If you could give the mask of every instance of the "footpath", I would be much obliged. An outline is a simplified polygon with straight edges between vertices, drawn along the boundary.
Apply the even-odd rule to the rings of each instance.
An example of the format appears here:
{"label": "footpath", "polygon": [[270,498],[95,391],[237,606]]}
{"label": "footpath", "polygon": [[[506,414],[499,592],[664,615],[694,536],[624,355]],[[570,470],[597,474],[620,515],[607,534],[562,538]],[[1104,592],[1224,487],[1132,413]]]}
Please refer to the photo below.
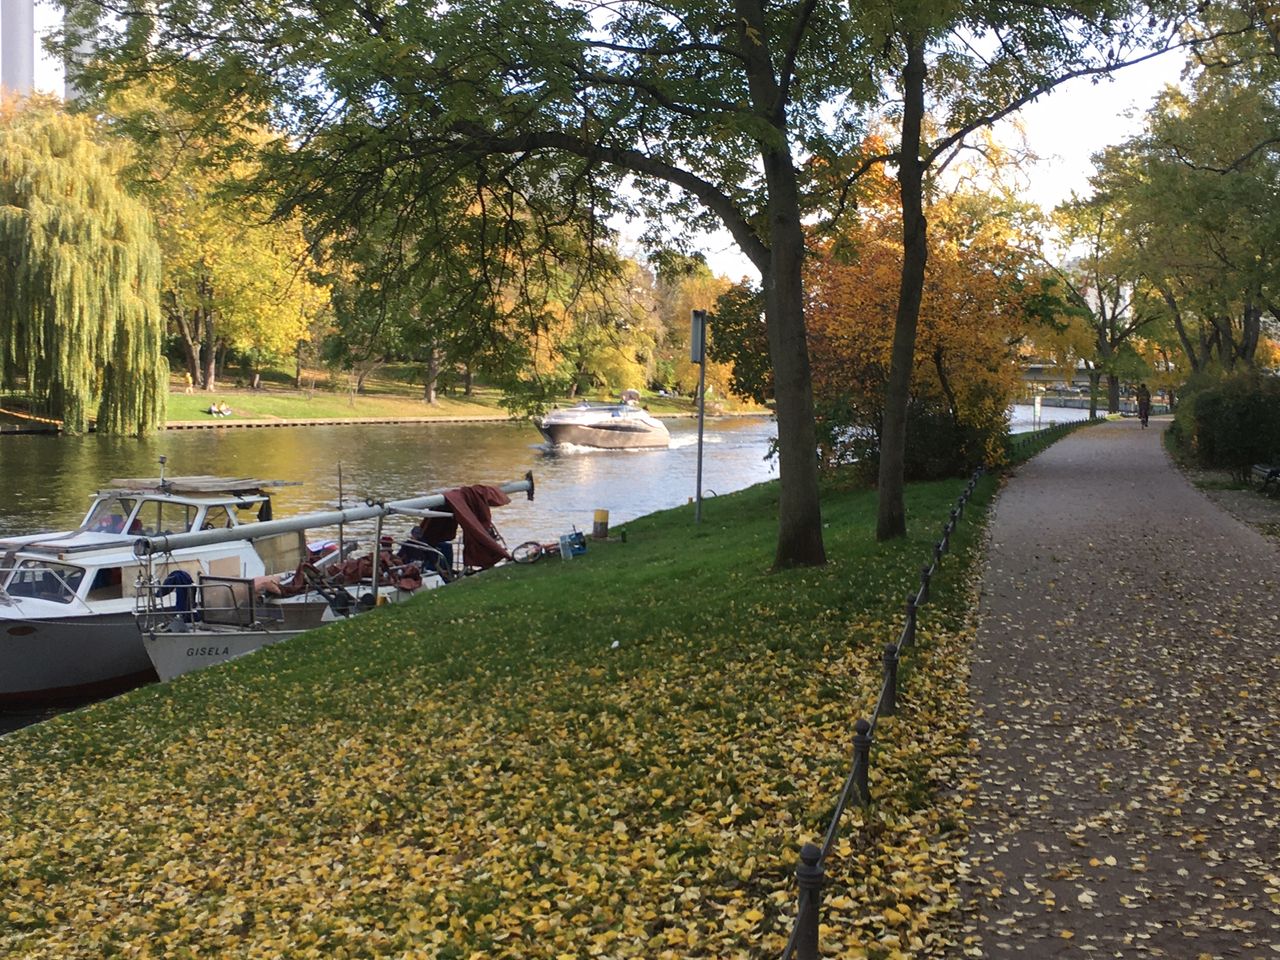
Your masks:
{"label": "footpath", "polygon": [[978,788],[971,811],[966,957],[1061,957],[1280,958],[1280,545],[1229,516],[1183,478],[1162,449],[1160,421],[1144,431],[1133,419],[1080,429],[1017,470],[994,505],[971,681]]}

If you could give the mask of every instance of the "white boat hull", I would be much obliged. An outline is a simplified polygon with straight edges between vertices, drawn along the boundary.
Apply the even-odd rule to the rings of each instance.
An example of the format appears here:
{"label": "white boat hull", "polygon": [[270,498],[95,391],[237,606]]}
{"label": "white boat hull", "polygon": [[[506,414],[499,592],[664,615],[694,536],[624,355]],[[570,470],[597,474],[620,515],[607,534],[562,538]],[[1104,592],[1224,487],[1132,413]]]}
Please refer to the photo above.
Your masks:
{"label": "white boat hull", "polygon": [[0,704],[9,705],[42,703],[81,699],[117,691],[154,679],[154,671],[139,638],[133,612],[124,612],[63,620],[7,618],[0,621]]}
{"label": "white boat hull", "polygon": [[[191,625],[186,631],[150,630],[143,635],[143,645],[156,674],[162,682],[184,674],[238,658],[342,618],[333,614],[326,604],[324,615],[305,625],[301,619],[287,619],[280,624],[262,628],[212,627],[198,623]],[[380,587],[379,603],[400,603],[427,589],[432,589],[439,585],[438,579],[429,578],[419,590],[405,591],[393,586]],[[287,608],[291,605],[282,602],[281,607]],[[314,603],[306,605],[315,610]]]}
{"label": "white boat hull", "polygon": [[670,442],[670,434],[665,424],[640,409],[626,406],[606,407],[581,406],[553,411],[536,424],[545,439],[552,445],[571,445],[609,449],[667,448]]}
{"label": "white boat hull", "polygon": [[143,637],[143,644],[150,663],[161,681],[167,681],[187,673],[244,656],[264,647],[298,635],[305,631],[284,629],[272,631],[229,630],[225,632],[202,630],[185,633],[153,633]]}

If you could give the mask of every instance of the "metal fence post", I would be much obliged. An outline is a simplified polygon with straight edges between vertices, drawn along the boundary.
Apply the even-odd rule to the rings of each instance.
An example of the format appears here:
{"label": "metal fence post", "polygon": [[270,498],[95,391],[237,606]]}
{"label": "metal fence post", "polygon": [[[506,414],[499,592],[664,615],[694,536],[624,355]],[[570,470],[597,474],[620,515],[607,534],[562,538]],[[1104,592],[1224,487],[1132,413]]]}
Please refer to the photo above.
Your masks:
{"label": "metal fence post", "polygon": [[914,644],[916,635],[917,619],[917,612],[916,597],[913,595],[909,595],[906,599],[906,628],[904,633],[903,642],[903,646],[910,646]]}
{"label": "metal fence post", "polygon": [[945,552],[944,544],[944,540],[940,540],[935,543],[934,550],[934,565],[940,567],[942,557]]}
{"label": "metal fence post", "polygon": [[896,713],[896,701],[897,671],[899,659],[897,647],[893,643],[885,644],[883,652],[883,664],[884,674],[883,697],[881,704],[880,716],[893,717]]}
{"label": "metal fence post", "polygon": [[932,568],[927,565],[921,568],[921,587],[919,595],[918,603],[923,603],[928,601],[929,597],[929,587]]}
{"label": "metal fence post", "polygon": [[865,719],[859,719],[855,725],[854,750],[855,785],[860,803],[864,809],[870,806],[871,800],[869,789],[869,756],[872,739],[870,735],[870,723]]}
{"label": "metal fence post", "polygon": [[800,960],[819,960],[819,924],[822,888],[825,880],[824,871],[820,863],[821,849],[814,843],[804,843],[800,853],[801,863],[796,872],[799,889],[798,910],[796,923],[797,931],[795,956]]}

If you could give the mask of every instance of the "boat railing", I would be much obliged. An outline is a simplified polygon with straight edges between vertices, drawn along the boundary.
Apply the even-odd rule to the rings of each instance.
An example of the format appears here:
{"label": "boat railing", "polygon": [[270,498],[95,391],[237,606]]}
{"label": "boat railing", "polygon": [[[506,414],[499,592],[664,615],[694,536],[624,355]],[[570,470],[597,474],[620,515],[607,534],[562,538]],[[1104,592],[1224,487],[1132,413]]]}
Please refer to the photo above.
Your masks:
{"label": "boat railing", "polygon": [[243,628],[284,623],[284,612],[280,607],[259,600],[253,578],[229,577],[200,574],[196,583],[166,583],[153,578],[140,578],[136,586],[135,614],[140,631],[147,633],[162,630],[183,630],[197,621],[209,626],[238,627]]}
{"label": "boat railing", "polygon": [[264,615],[270,613],[270,619],[283,621],[283,612],[278,608],[258,604],[253,578],[218,577],[201,575],[198,586],[198,606],[204,623],[211,625],[250,627],[261,623]]}

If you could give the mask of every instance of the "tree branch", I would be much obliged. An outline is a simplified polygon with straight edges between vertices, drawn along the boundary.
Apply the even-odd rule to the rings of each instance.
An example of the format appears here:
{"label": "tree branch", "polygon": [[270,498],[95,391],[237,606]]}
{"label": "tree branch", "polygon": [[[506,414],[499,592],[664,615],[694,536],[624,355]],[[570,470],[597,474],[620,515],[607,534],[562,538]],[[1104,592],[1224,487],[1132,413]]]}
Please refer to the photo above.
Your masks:
{"label": "tree branch", "polygon": [[[561,151],[591,162],[601,162],[633,173],[666,181],[692,194],[717,215],[743,251],[759,270],[767,270],[769,262],[769,250],[731,198],[707,181],[680,167],[631,148],[611,147],[558,131],[533,132],[505,137],[470,123],[461,123],[454,126],[456,132],[486,153],[509,154],[544,151]],[[465,152],[474,152],[466,142],[454,146]]]}

